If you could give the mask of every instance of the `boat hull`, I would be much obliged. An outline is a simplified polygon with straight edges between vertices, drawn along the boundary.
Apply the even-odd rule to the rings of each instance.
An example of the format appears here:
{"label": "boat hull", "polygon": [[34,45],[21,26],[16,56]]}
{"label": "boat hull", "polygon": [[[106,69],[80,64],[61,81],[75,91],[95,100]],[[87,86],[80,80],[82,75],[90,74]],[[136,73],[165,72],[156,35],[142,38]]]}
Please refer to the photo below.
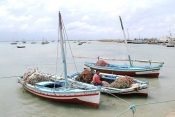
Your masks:
{"label": "boat hull", "polygon": [[25,48],[25,46],[17,46],[17,48]]}
{"label": "boat hull", "polygon": [[119,96],[137,96],[148,97],[148,87],[144,88],[146,89],[137,89],[139,90],[136,89],[132,91],[124,92],[115,91],[111,90],[103,91],[100,93],[108,94],[114,96],[112,95]]}
{"label": "boat hull", "polygon": [[90,67],[92,71],[93,70],[100,70],[100,72],[111,74],[122,75],[132,76],[139,77],[143,77],[154,78],[158,78],[159,74],[159,70],[155,70],[145,71],[139,72],[133,71],[129,72],[125,71],[121,71],[107,70],[101,68],[101,69]]}
{"label": "boat hull", "polygon": [[100,72],[104,73],[113,74],[120,75],[124,75],[138,77],[144,77],[153,78],[157,78],[159,77],[159,73],[160,69],[162,66],[163,65],[153,66],[142,66],[144,67],[138,66],[133,66],[131,67],[127,65],[118,65],[110,64],[106,66],[98,66],[94,64],[96,63],[91,63],[85,62],[84,65],[88,67],[92,70],[100,70]]}
{"label": "boat hull", "polygon": [[100,91],[83,92],[75,92],[71,93],[65,92],[67,93],[61,92],[62,93],[58,92],[57,92],[52,89],[53,91],[51,92],[41,91],[43,90],[33,87],[35,86],[31,87],[29,84],[25,84],[24,86],[24,82],[19,79],[18,78],[18,83],[20,83],[23,87],[24,88],[31,93],[40,97],[55,101],[59,102],[70,103],[78,103],[87,105],[95,108],[99,108],[100,98]]}

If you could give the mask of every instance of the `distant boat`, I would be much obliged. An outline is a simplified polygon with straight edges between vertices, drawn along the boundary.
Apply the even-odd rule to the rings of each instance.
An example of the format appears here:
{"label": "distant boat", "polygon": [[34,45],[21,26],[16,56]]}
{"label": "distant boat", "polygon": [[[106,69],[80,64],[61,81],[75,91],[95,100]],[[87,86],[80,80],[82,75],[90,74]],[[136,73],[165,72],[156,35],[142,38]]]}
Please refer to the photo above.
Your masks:
{"label": "distant boat", "polygon": [[31,42],[31,44],[36,44],[36,42]]}
{"label": "distant boat", "polygon": [[25,43],[27,42],[23,39],[23,41],[21,42]]}
{"label": "distant boat", "polygon": [[82,45],[83,43],[84,42],[79,42],[78,45]]}
{"label": "distant boat", "polygon": [[148,41],[148,44],[159,44],[159,42],[157,41]]}
{"label": "distant boat", "polygon": [[32,40],[31,44],[36,44],[36,43],[33,38],[33,42]]}
{"label": "distant boat", "polygon": [[175,45],[175,41],[169,41],[166,45],[166,47],[174,47]]}
{"label": "distant boat", "polygon": [[167,42],[166,47],[174,47],[174,44],[168,43]]}
{"label": "distant boat", "polygon": [[133,40],[127,40],[127,43],[133,43]]}
{"label": "distant boat", "polygon": [[17,48],[25,48],[25,46],[17,46]]}
{"label": "distant boat", "polygon": [[135,44],[146,44],[148,42],[145,40],[133,40],[132,43]]}
{"label": "distant boat", "polygon": [[43,40],[41,44],[48,44],[49,42],[45,40],[44,41],[44,37]]}
{"label": "distant boat", "polygon": [[18,43],[16,42],[12,42],[11,45],[16,45]]}
{"label": "distant boat", "polygon": [[44,41],[40,44],[48,44],[50,42],[46,41]]}
{"label": "distant boat", "polygon": [[15,42],[13,38],[13,43],[12,41],[11,45],[16,45],[17,44],[16,40]]}

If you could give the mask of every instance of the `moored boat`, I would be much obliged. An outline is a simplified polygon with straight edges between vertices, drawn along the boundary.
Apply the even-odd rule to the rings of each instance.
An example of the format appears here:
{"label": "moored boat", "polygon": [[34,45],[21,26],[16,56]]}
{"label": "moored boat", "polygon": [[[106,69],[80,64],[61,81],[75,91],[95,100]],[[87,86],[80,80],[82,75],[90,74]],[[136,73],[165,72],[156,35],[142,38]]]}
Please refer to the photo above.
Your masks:
{"label": "moored boat", "polygon": [[18,83],[20,83],[25,89],[31,93],[40,97],[55,101],[61,102],[72,103],[78,103],[88,105],[92,107],[97,108],[99,107],[100,94],[99,90],[91,85],[80,83],[79,84],[69,78],[67,86],[63,77],[55,76],[50,74],[46,74],[36,70],[32,70],[34,71],[30,71],[26,72],[24,76],[22,76],[18,77]]}
{"label": "moored boat", "polygon": [[[112,64],[107,63],[103,60],[99,60],[95,63],[90,62],[86,62],[83,64],[93,70],[99,70],[104,73],[106,73],[120,75],[136,76],[140,77],[141,76],[143,77],[158,78],[160,69],[163,65],[163,63],[156,66],[150,65],[144,66],[128,65]],[[101,63],[99,64],[96,63]]]}
{"label": "moored boat", "polygon": [[[104,85],[101,86],[101,93],[107,93],[113,95],[119,95],[123,96],[128,95],[134,95],[147,97],[148,95],[149,82],[148,81],[144,82],[128,76],[117,75],[113,74],[109,74],[103,73],[102,72],[98,75],[100,76],[100,80],[104,82],[104,81],[108,83],[107,84],[106,86]],[[73,74],[69,77],[72,79],[76,80],[76,79],[80,73],[79,74],[78,72]],[[128,84],[130,81],[130,85],[126,86],[127,82]],[[122,85],[123,82],[123,87]]]}
{"label": "moored boat", "polygon": [[64,48],[65,47],[63,44],[63,34],[65,34],[65,31],[62,25],[63,25],[63,21],[61,17],[61,13],[59,11],[59,35],[61,51],[63,68],[64,70],[64,76],[62,77],[55,75],[51,75],[43,73],[35,69],[24,74],[23,76],[19,77],[18,78],[18,82],[28,91],[40,97],[56,101],[70,103],[79,103],[89,105],[95,108],[98,108],[100,103],[100,92],[99,88],[89,84],[86,84],[73,81],[75,80],[69,79],[67,77],[67,67]]}
{"label": "moored boat", "polygon": [[25,48],[25,46],[17,46],[17,48]]}
{"label": "moored boat", "polygon": [[[138,62],[146,62],[150,63],[150,65],[144,66],[146,65],[138,65],[140,66],[133,65],[133,61],[135,61],[131,59],[131,56],[130,56],[128,47],[126,46],[128,48],[126,48],[128,56],[127,57],[129,58],[124,60],[129,62],[129,65],[123,64],[124,65],[116,64],[110,64],[106,63],[103,59],[101,60],[100,61],[98,57],[98,61],[95,63],[89,62],[85,62],[84,65],[88,67],[90,67],[90,69],[95,70],[100,70],[102,72],[112,74],[120,75],[137,76],[142,76],[147,77],[158,78],[159,74],[159,71],[162,66],[163,66],[164,62],[155,62],[159,64],[154,66],[152,64],[151,66],[152,61],[138,60]],[[127,45],[126,35],[125,34],[123,25],[121,17],[119,16],[120,21],[124,38],[125,40],[125,44]],[[142,43],[144,43],[142,42],[146,40],[137,40]],[[134,44],[134,41],[133,42]]]}

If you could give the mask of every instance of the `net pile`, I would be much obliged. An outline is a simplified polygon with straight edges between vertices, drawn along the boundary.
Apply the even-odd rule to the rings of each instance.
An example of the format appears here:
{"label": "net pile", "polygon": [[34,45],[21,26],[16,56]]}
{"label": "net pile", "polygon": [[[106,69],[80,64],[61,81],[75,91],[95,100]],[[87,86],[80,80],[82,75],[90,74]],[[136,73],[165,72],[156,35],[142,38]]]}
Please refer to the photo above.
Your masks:
{"label": "net pile", "polygon": [[91,83],[93,77],[93,73],[89,70],[85,69],[87,70],[85,70],[76,77],[75,79],[78,81],[86,83]]}
{"label": "net pile", "polygon": [[29,71],[25,73],[24,72],[23,79],[25,82],[25,83],[29,83],[29,84],[33,85],[38,82],[45,81],[50,81],[52,76],[47,74],[42,73],[38,71],[35,69]]}
{"label": "net pile", "polygon": [[115,81],[110,84],[108,82],[104,81],[102,82],[105,86],[109,87],[118,88],[122,89],[131,87],[133,83],[134,84],[135,84],[134,80],[129,76],[124,76],[126,77],[120,77],[115,80]]}

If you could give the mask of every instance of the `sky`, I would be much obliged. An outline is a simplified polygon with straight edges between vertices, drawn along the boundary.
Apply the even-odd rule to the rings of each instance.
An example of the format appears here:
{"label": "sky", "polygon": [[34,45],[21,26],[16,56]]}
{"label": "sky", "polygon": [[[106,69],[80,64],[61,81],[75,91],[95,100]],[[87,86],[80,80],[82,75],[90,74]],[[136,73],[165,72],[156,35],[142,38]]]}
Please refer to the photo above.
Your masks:
{"label": "sky", "polygon": [[120,15],[124,26],[124,31],[127,39],[142,38],[156,38],[171,37],[169,36],[175,37],[175,0],[0,0],[0,41],[27,40],[42,40],[43,38],[47,40],[58,40],[58,13],[60,10],[69,40],[88,40],[111,39],[124,39],[124,38],[119,18]]}

